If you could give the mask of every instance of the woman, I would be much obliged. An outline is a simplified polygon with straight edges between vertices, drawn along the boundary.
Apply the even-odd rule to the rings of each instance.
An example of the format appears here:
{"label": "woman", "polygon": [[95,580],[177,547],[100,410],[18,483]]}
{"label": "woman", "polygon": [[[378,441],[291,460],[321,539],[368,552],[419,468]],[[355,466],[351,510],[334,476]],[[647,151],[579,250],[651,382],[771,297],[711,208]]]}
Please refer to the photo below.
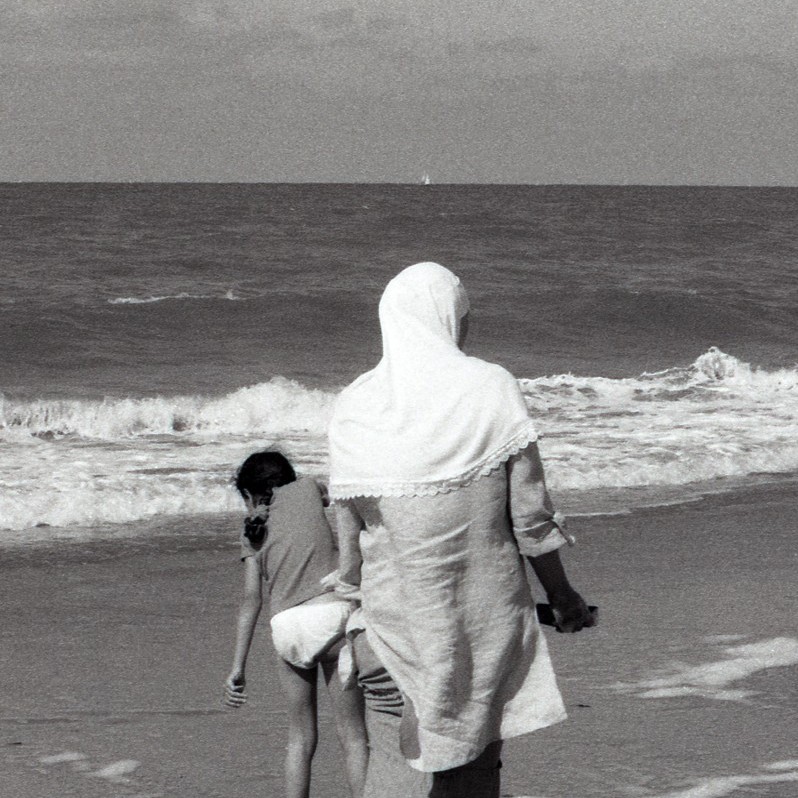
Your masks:
{"label": "woman", "polygon": [[363,635],[354,637],[354,658],[366,699],[371,756],[365,796],[499,796],[500,740],[554,724],[566,716],[544,640],[540,633],[524,567],[526,557],[545,588],[562,631],[577,631],[593,622],[584,601],[568,582],[556,550],[568,540],[558,525],[547,493],[534,430],[516,380],[500,366],[466,356],[461,349],[467,327],[468,300],[457,276],[436,263],[421,263],[404,270],[387,285],[379,306],[384,356],[378,365],[346,388],[338,399],[330,428],[330,493],[336,507],[343,582],[361,586]]}

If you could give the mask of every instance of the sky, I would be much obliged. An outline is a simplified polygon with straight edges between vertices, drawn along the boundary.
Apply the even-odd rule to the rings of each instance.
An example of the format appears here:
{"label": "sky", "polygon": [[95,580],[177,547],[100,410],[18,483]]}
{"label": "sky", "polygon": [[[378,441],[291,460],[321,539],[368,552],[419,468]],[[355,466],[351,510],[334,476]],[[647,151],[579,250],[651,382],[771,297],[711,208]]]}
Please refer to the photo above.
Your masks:
{"label": "sky", "polygon": [[426,171],[435,183],[490,183],[798,185],[798,1],[792,0],[253,0],[0,0],[0,180],[343,182],[417,182]]}

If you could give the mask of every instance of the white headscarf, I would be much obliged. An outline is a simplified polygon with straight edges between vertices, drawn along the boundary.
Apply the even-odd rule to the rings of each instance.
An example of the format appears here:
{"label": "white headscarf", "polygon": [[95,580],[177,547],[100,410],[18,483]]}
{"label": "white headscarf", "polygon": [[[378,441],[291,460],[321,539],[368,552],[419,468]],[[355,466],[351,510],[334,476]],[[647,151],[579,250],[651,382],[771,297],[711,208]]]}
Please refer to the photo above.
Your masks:
{"label": "white headscarf", "polygon": [[456,275],[436,263],[424,262],[405,269],[388,284],[380,301],[379,312],[383,343],[383,356],[376,368],[360,376],[341,393],[335,407],[329,433],[331,475],[330,494],[334,500],[360,496],[423,496],[456,489],[488,473],[538,437],[515,378],[502,367],[465,355],[457,345],[462,320],[469,308],[465,292]]}

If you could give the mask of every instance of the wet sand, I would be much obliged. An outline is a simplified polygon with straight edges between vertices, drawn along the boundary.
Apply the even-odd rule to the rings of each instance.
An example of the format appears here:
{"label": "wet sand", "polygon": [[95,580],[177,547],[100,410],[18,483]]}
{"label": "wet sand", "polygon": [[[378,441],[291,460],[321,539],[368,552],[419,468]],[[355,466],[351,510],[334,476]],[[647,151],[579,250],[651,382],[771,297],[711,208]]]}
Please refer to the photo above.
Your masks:
{"label": "wet sand", "polygon": [[[798,791],[798,615],[797,497],[792,486],[774,486],[626,515],[571,519],[580,544],[564,554],[573,583],[600,609],[600,627],[573,636],[547,633],[570,719],[556,727],[505,743],[502,795],[547,798],[713,798],[727,795],[792,798]],[[250,703],[238,712],[221,707],[221,686],[230,662],[241,575],[235,542],[236,527],[219,519],[199,535],[170,536],[139,544],[64,544],[1,552],[0,699],[0,795],[27,798],[137,796],[141,798],[237,798],[281,795],[285,714],[270,666],[274,655],[263,623],[258,631],[249,669]],[[343,798],[347,795],[327,701],[323,700],[313,796]]]}

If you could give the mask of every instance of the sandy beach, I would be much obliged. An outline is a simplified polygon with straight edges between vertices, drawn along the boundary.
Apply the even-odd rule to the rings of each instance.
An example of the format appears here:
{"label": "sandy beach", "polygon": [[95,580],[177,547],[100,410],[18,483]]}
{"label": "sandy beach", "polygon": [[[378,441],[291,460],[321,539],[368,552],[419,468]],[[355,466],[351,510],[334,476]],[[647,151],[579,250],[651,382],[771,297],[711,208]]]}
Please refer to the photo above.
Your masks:
{"label": "sandy beach", "polygon": [[[707,798],[730,795],[790,798],[798,793],[798,678],[798,574],[795,543],[798,497],[789,483],[622,515],[571,519],[579,545],[565,553],[573,583],[600,609],[600,627],[574,636],[546,632],[570,717],[565,724],[505,744],[502,795],[542,798]],[[234,523],[218,519],[199,534],[176,534],[140,542],[46,545],[2,551],[0,679],[0,795],[21,798],[85,797],[220,798],[280,795],[285,716],[270,665],[274,654],[262,623],[250,664],[250,704],[237,712],[221,707],[221,686],[229,664],[240,581]],[[322,798],[346,798],[328,706],[324,700],[313,794]]]}

